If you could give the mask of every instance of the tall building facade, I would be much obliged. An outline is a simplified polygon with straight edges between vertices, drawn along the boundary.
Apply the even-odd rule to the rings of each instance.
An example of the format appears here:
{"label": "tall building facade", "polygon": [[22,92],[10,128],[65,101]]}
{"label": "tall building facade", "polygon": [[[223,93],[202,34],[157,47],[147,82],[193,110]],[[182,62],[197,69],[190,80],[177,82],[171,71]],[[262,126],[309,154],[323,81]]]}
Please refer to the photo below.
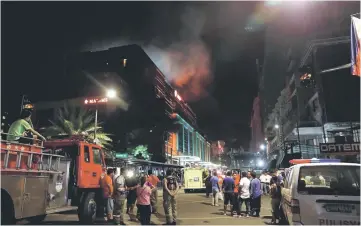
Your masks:
{"label": "tall building facade", "polygon": [[[265,137],[268,139],[267,148],[270,160],[279,165],[285,154],[284,150],[288,149],[293,151],[297,148],[302,149],[302,145],[294,144],[298,142],[289,141],[295,138],[300,139],[303,132],[312,132],[301,127],[319,127],[322,123],[311,117],[307,116],[304,110],[308,107],[308,103],[315,94],[315,91],[306,87],[307,79],[305,79],[304,73],[299,70],[300,67],[307,65],[312,58],[309,47],[317,40],[325,41],[326,40],[339,37],[349,36],[350,22],[350,15],[356,13],[355,9],[360,7],[360,2],[335,2],[331,5],[324,2],[310,2],[307,6],[297,9],[297,13],[292,13],[289,7],[283,7],[281,16],[277,18],[268,26],[266,34],[265,54],[260,81],[260,99],[262,123]],[[318,63],[321,68],[330,68],[335,65],[336,61],[335,53],[326,52],[336,48],[345,49],[341,46],[336,46],[329,47],[325,46],[317,52],[319,52],[318,59],[323,59],[323,61]],[[319,134],[320,130],[317,129],[311,133]],[[291,132],[296,135],[292,138],[289,136]],[[319,11],[328,11],[321,15]],[[336,55],[345,55],[341,52]],[[345,61],[349,58],[346,54]],[[330,59],[331,54],[334,59]],[[317,104],[311,101],[311,104]],[[323,120],[324,123],[328,120]]]}
{"label": "tall building facade", "polygon": [[[298,62],[291,61],[290,66],[287,70],[292,72],[292,76],[285,87],[281,92],[271,114],[269,114],[265,129],[266,135],[268,139],[268,153],[270,158],[276,166],[287,167],[288,158],[304,158],[323,157],[325,156],[321,149],[322,144],[348,144],[359,143],[360,139],[360,125],[359,121],[360,107],[360,97],[353,94],[360,92],[360,78],[351,75],[350,68],[345,66],[349,61],[350,46],[349,41],[351,40],[347,37],[335,38],[315,41],[306,46],[304,53]],[[359,154],[359,150],[348,152],[347,156],[354,156]],[[334,56],[331,59],[326,56]]]}
{"label": "tall building facade", "polygon": [[[79,87],[81,90],[80,95],[87,96],[99,96],[104,92],[104,88],[113,88],[118,90],[122,100],[130,106],[120,111],[116,109],[111,115],[107,114],[105,126],[108,132],[113,134],[117,144],[114,150],[122,152],[130,145],[147,145],[154,161],[166,161],[174,163],[180,163],[181,156],[195,156],[194,161],[204,161],[209,159],[207,152],[207,140],[198,131],[196,115],[177,91],[167,82],[165,76],[139,45],[129,45],[96,52],[86,52],[70,57],[67,72],[81,78],[85,87]],[[129,138],[129,133],[137,134],[136,138]],[[44,103],[38,103],[38,107],[44,105]]]}

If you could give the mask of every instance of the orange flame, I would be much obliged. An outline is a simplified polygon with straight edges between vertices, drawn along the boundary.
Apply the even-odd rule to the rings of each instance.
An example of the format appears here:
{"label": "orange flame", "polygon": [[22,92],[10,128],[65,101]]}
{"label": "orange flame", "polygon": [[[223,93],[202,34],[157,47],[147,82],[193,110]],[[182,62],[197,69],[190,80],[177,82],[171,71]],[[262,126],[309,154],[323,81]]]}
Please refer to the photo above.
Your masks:
{"label": "orange flame", "polygon": [[193,44],[183,45],[176,49],[168,49],[166,56],[165,55],[166,59],[168,72],[165,72],[168,79],[172,84],[181,94],[182,98],[186,101],[194,101],[199,99],[207,95],[206,87],[210,84],[211,80],[210,67],[209,69],[210,59],[209,54],[205,47],[200,43],[191,43]]}

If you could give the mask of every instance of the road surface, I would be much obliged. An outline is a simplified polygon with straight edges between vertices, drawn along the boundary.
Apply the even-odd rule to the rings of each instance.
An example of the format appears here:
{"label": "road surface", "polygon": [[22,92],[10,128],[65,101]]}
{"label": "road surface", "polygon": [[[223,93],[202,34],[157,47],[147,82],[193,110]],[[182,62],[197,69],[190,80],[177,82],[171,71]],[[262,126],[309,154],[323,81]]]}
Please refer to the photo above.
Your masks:
{"label": "road surface", "polygon": [[[220,206],[216,207],[211,205],[211,198],[206,198],[204,193],[180,193],[178,196],[178,203],[177,207],[178,213],[178,219],[177,224],[186,225],[263,225],[270,222],[271,214],[270,198],[266,196],[262,197],[262,202],[261,217],[259,218],[250,217],[234,218],[230,216],[230,212],[228,212],[228,216],[223,216],[223,205],[222,201],[219,202]],[[78,224],[78,218],[76,212],[65,213],[48,215],[43,224],[53,224],[57,225],[64,224]],[[151,221],[157,225],[165,224],[165,218],[164,211],[162,207],[162,197],[160,193],[158,208],[159,214],[153,215]],[[128,215],[125,215],[126,223],[128,225],[139,225],[139,223],[129,221]],[[105,222],[100,219],[99,220],[98,224],[104,224]]]}

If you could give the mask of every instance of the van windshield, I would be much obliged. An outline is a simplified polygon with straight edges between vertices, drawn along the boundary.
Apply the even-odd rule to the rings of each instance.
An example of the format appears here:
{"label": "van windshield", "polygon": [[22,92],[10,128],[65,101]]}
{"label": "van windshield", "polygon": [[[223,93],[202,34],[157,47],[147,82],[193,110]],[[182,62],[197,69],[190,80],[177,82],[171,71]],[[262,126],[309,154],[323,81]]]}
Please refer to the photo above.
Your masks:
{"label": "van windshield", "polygon": [[327,166],[304,166],[300,168],[300,174],[298,184],[298,192],[305,192],[311,195],[332,195],[355,196],[360,196],[360,168],[357,166],[350,166],[332,165]]}

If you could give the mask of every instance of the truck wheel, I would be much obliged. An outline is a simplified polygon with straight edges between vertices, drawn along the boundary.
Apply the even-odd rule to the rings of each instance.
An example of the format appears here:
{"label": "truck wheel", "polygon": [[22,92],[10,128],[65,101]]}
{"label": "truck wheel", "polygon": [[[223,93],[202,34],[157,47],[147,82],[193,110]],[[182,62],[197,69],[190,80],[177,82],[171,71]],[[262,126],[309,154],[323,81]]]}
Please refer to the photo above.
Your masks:
{"label": "truck wheel", "polygon": [[79,220],[81,224],[92,224],[95,222],[96,218],[97,206],[95,194],[94,192],[90,192],[86,194],[85,194],[84,198],[80,205],[78,209],[78,214]]}
{"label": "truck wheel", "polygon": [[6,194],[2,192],[1,209],[1,225],[14,225],[16,224],[16,220],[14,216],[14,211],[13,204],[10,197],[6,195]]}
{"label": "truck wheel", "polygon": [[45,220],[46,216],[47,215],[38,215],[40,216],[36,216],[26,219],[28,220],[30,224],[39,224],[43,221]]}

